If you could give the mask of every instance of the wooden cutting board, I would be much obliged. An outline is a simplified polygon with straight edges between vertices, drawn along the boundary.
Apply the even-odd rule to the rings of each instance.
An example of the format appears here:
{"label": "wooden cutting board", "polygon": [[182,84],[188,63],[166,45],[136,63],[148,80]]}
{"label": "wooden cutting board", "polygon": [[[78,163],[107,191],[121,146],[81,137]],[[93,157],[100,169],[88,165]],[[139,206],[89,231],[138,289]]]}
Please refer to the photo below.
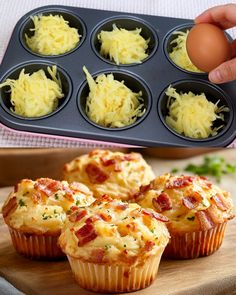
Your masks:
{"label": "wooden cutting board", "polygon": [[[228,223],[224,241],[220,249],[211,256],[192,260],[162,260],[160,266],[157,278],[151,286],[135,293],[139,295],[143,294],[148,295],[156,294],[161,295],[231,295],[236,294],[236,218]],[[75,282],[72,276],[69,264],[66,260],[61,262],[48,262],[32,261],[17,254],[12,246],[8,229],[0,216],[0,274],[17,288],[28,295],[49,295],[79,294],[83,295],[90,294],[94,294],[79,287]],[[191,161],[196,163],[202,160],[202,155],[191,159],[185,160],[170,161],[147,158],[148,162],[153,166],[156,173],[157,174],[169,171],[174,167],[183,167]],[[236,205],[235,185],[236,175],[226,176],[222,179],[221,186],[230,191]],[[226,159],[232,163],[236,163],[236,150],[227,150],[220,152]],[[4,200],[10,188],[0,189],[0,202]]]}

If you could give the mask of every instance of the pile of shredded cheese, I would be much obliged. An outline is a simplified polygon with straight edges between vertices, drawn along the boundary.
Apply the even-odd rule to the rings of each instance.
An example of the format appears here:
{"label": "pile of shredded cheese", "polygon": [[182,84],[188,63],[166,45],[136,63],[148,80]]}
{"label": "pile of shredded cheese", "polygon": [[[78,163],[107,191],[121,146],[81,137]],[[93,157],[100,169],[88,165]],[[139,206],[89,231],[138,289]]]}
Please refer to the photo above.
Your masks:
{"label": "pile of shredded cheese", "polygon": [[170,44],[176,44],[175,48],[174,46],[171,53],[169,53],[169,56],[174,63],[180,67],[186,70],[193,72],[203,72],[197,68],[191,61],[188,55],[186,48],[186,41],[189,31],[188,29],[186,32],[181,31],[177,31],[172,34],[177,35],[177,37],[173,40],[172,40]]}
{"label": "pile of shredded cheese", "polygon": [[105,57],[109,57],[110,60],[115,62],[117,65],[122,64],[126,64],[139,63],[149,55],[146,52],[148,45],[149,40],[146,40],[140,35],[141,31],[141,27],[131,31],[121,28],[120,29],[113,23],[113,31],[101,31],[98,37],[99,42],[101,43],[101,47],[100,54]]}
{"label": "pile of shredded cheese", "polygon": [[61,82],[57,75],[57,67],[52,65],[52,68],[48,67],[47,70],[52,79],[47,78],[46,73],[41,69],[38,71],[31,74],[25,73],[25,69],[21,70],[18,80],[11,79],[7,79],[4,83],[0,84],[0,88],[7,86],[11,87],[10,88],[11,98],[11,102],[12,106],[11,111],[18,115],[25,117],[39,117],[48,114],[52,112],[57,108],[58,104],[58,99],[62,98],[64,95],[62,92]]}
{"label": "pile of shredded cheese", "polygon": [[177,93],[173,87],[169,86],[165,94],[169,97],[168,100],[167,107],[169,111],[169,115],[166,118],[166,123],[172,128],[179,133],[191,138],[196,138],[201,139],[216,135],[219,129],[221,129],[224,125],[214,128],[213,124],[216,119],[220,119],[224,122],[224,116],[221,112],[228,112],[229,110],[226,106],[218,107],[218,103],[219,101],[215,104],[207,100],[207,99],[204,93],[197,95],[191,92],[185,93]]}
{"label": "pile of shredded cheese", "polygon": [[103,74],[100,75],[94,80],[86,68],[87,67],[83,67],[89,86],[90,90],[89,95],[86,102],[86,113],[89,119],[99,125],[107,127],[111,127],[115,128],[127,126],[132,124],[140,117],[144,114],[146,110],[143,103],[142,92],[136,93],[132,92],[128,87],[124,85],[124,81],[119,81],[115,80],[112,74],[107,75]]}
{"label": "pile of shredded cheese", "polygon": [[71,50],[76,47],[80,40],[80,36],[76,28],[71,28],[68,23],[61,15],[50,15],[46,16],[33,16],[32,18],[34,25],[34,29],[30,30],[35,32],[32,37],[28,37],[25,33],[26,42],[28,46],[33,52],[38,53],[44,55],[56,55],[63,54]]}

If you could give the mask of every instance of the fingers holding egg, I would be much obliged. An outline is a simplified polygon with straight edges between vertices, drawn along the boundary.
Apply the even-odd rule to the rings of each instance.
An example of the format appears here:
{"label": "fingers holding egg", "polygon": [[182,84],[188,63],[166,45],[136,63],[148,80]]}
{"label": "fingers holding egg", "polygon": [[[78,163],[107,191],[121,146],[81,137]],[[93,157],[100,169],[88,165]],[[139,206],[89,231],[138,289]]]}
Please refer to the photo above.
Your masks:
{"label": "fingers holding egg", "polygon": [[232,55],[231,45],[224,32],[218,27],[212,24],[205,23],[201,23],[194,26],[190,31],[187,38],[186,44],[186,48],[190,59],[195,66],[199,69],[205,72],[209,72],[217,67],[224,62],[230,59]]}

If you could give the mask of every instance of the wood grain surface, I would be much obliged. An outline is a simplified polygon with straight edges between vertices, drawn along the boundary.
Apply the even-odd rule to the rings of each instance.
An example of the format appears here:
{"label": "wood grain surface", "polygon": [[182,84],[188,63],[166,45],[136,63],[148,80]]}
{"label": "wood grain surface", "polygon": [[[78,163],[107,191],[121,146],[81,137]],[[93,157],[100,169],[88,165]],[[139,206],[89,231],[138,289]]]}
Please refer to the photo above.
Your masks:
{"label": "wood grain surface", "polygon": [[[135,294],[139,295],[143,294],[148,295],[156,294],[161,295],[231,295],[236,294],[236,219],[232,219],[227,226],[226,233],[223,244],[219,250],[211,256],[207,257],[190,260],[162,260],[160,266],[157,278],[151,286],[145,289],[136,292]],[[28,295],[61,295],[68,294],[72,295],[77,294],[85,295],[94,293],[86,291],[78,286],[73,279],[69,264],[66,260],[59,262],[49,262],[33,261],[25,258],[17,254],[12,245],[6,224],[4,224],[0,214],[0,274],[17,288]],[[201,161],[203,156],[199,156],[185,160],[163,160],[151,158],[147,158],[148,162],[152,165],[157,175],[158,174],[169,171],[174,167],[184,167],[187,163],[192,162],[197,163]],[[235,203],[236,203],[235,185],[236,175],[224,176],[220,185],[231,192]],[[232,163],[236,163],[236,150],[227,150],[216,153],[223,156]],[[4,200],[11,188],[0,189],[0,202]]]}

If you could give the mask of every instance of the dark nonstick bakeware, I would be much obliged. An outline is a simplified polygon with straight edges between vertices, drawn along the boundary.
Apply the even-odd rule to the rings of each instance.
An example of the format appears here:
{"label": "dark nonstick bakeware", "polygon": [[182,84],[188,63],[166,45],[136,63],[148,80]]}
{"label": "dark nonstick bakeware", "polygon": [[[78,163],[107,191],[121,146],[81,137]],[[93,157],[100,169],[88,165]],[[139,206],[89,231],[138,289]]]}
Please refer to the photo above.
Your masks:
{"label": "dark nonstick bakeware", "polygon": [[[62,83],[64,97],[55,111],[48,115],[37,118],[24,118],[11,112],[10,96],[5,87],[0,90],[0,122],[8,127],[16,130],[102,141],[106,141],[122,144],[146,146],[221,147],[229,145],[236,137],[236,81],[218,86],[209,82],[206,73],[194,73],[183,70],[174,64],[168,57],[168,53],[171,49],[172,33],[179,30],[184,31],[190,28],[193,24],[192,20],[106,11],[54,5],[37,8],[24,15],[17,23],[13,32],[0,68],[0,84],[8,78],[17,78],[21,69],[25,68],[26,72],[31,73],[41,68],[45,70],[48,65],[57,65]],[[82,69],[85,65],[93,77],[103,73],[112,73],[116,79],[124,82],[133,92],[142,91],[146,113],[133,124],[122,128],[106,128],[98,125],[88,119],[85,113],[85,104],[89,89]],[[169,85],[173,85],[178,91],[191,91],[197,94],[204,92],[209,100],[213,102],[219,101],[219,106],[224,105],[228,107],[230,111],[225,114],[224,126],[217,135],[206,139],[191,139],[177,133],[166,124],[164,119],[167,114],[166,104],[167,100],[165,91]],[[25,33],[32,34],[29,29],[33,27],[31,16],[41,14],[59,14],[69,21],[70,26],[77,28],[81,37],[79,45],[68,53],[57,56],[43,56],[32,52],[25,43]],[[102,30],[111,30],[113,24],[126,29],[142,28],[142,34],[145,39],[149,39],[148,56],[141,64],[117,65],[99,55],[99,44],[97,40],[98,33]],[[216,127],[223,122],[215,122]]]}

